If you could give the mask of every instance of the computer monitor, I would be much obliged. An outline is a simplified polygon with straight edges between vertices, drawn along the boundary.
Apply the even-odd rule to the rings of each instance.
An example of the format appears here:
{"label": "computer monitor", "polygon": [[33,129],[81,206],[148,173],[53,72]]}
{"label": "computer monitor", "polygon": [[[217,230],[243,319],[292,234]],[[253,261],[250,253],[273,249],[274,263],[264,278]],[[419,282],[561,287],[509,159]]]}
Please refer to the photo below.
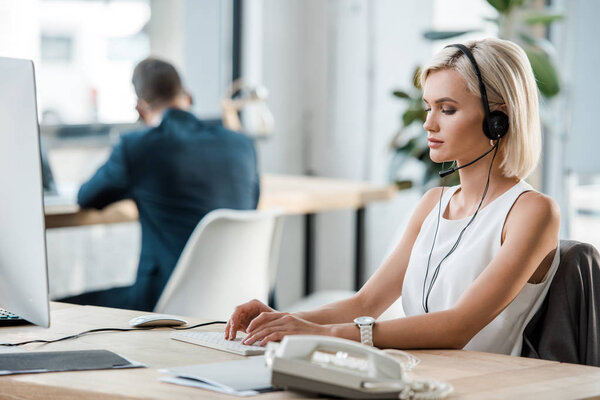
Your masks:
{"label": "computer monitor", "polygon": [[32,61],[0,57],[0,189],[2,193],[0,197],[0,307],[36,325],[48,327],[50,322],[49,309],[46,247],[40,153],[39,129],[37,113],[34,67]]}

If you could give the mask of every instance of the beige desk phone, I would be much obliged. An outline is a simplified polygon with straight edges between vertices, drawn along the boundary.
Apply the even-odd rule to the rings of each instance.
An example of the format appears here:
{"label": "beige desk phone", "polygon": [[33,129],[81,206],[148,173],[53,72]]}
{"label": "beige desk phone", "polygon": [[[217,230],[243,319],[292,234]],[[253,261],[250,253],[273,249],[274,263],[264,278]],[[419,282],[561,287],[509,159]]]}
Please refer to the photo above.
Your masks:
{"label": "beige desk phone", "polygon": [[[281,343],[269,343],[266,353],[267,364],[271,370],[271,383],[274,387],[304,391],[355,399],[389,399],[393,398],[410,399],[442,399],[452,392],[452,386],[444,382],[414,381],[405,376],[406,365],[384,351],[345,339],[310,335],[293,335],[284,337]],[[406,352],[409,361],[417,360]]]}

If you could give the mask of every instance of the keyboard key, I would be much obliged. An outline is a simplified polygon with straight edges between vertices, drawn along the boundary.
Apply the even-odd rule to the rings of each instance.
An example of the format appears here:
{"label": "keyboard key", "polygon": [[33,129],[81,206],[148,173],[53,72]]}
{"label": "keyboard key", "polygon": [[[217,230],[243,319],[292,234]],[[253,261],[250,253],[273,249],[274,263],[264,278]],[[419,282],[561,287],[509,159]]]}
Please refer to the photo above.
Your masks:
{"label": "keyboard key", "polygon": [[0,308],[0,327],[3,326],[11,326],[15,325],[28,324],[28,322],[17,315],[14,314],[6,310]]}
{"label": "keyboard key", "polygon": [[6,310],[2,309],[0,309],[0,319],[21,319],[20,317]]}

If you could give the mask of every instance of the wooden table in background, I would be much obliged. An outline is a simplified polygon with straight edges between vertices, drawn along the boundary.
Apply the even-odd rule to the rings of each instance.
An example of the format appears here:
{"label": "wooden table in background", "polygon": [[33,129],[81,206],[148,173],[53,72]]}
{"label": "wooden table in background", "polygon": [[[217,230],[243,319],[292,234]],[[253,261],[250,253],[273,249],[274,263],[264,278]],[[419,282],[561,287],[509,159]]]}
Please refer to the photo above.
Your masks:
{"label": "wooden table in background", "polygon": [[[1,397],[15,399],[35,398],[46,399],[192,399],[237,398],[210,391],[164,383],[158,380],[165,375],[159,369],[196,364],[238,360],[240,356],[169,339],[171,328],[161,328],[152,331],[96,333],[71,340],[44,345],[34,344],[24,346],[29,351],[56,351],[98,349],[107,349],[135,361],[146,364],[148,368],[13,375],[0,377]],[[409,352],[421,359],[421,363],[408,375],[412,377],[447,381],[455,387],[451,399],[569,399],[600,396],[600,368],[493,354],[458,350],[421,350]],[[3,327],[0,331],[0,343],[36,339],[54,339],[95,328],[127,328],[129,319],[140,314],[135,311],[52,303],[51,328],[47,329],[33,326]],[[258,398],[266,400],[277,399],[311,398],[300,393],[282,391],[262,394]],[[221,324],[196,329],[207,331],[219,331],[223,329]],[[186,318],[190,324],[203,322],[195,318]]]}
{"label": "wooden table in background", "polygon": [[[314,239],[315,221],[315,213],[333,210],[352,209],[356,212],[354,284],[356,291],[364,282],[365,234],[365,207],[372,202],[388,200],[394,196],[395,190],[392,185],[376,185],[364,182],[307,176],[274,175],[266,174],[261,177],[261,193],[258,209],[281,209],[288,215],[305,215],[305,254],[304,291],[306,295],[313,291],[315,247]],[[79,208],[76,204],[54,204],[45,206],[47,228],[68,227],[138,221],[137,209],[133,201],[127,200],[115,203],[100,211]]]}

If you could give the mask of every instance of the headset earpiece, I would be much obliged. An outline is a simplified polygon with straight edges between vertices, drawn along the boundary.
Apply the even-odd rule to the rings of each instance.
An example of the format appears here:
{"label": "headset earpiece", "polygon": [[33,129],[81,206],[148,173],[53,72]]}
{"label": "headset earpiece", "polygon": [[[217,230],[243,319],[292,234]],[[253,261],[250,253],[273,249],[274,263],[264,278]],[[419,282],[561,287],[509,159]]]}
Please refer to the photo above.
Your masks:
{"label": "headset earpiece", "polygon": [[489,113],[489,123],[484,117],[483,126],[483,131],[486,136],[487,137],[492,140],[497,140],[503,137],[508,132],[509,126],[509,118],[504,112],[500,111],[494,111]]}

